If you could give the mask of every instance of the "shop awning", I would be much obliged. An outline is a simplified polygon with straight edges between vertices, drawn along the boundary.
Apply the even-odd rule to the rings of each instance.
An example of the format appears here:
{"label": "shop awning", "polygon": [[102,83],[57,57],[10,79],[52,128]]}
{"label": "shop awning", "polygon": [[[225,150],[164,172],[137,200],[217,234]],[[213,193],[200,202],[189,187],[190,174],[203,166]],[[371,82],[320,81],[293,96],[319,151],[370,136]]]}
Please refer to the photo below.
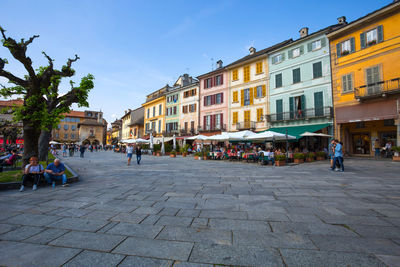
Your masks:
{"label": "shop awning", "polygon": [[286,130],[287,130],[287,134],[290,135],[294,136],[298,139],[302,138],[302,134],[306,132],[315,132],[332,125],[333,124],[327,123],[323,124],[307,125],[298,126],[284,127],[269,128],[268,131],[273,131],[279,133],[286,134]]}

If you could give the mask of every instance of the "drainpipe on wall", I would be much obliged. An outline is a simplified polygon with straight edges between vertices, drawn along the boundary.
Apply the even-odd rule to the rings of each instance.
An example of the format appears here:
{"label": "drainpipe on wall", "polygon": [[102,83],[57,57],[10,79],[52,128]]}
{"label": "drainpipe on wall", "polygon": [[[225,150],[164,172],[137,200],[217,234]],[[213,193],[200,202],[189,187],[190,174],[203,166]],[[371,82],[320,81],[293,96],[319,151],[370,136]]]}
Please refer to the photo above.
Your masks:
{"label": "drainpipe on wall", "polygon": [[333,87],[333,83],[332,68],[333,70],[332,61],[331,46],[330,47],[331,43],[329,39],[330,38],[326,38],[328,39],[329,58],[330,62],[330,67],[331,85],[331,90],[332,108],[332,117],[333,121],[332,128],[332,134],[333,138],[335,138],[339,139],[339,137],[336,137],[335,131],[336,121],[335,115],[334,100]]}

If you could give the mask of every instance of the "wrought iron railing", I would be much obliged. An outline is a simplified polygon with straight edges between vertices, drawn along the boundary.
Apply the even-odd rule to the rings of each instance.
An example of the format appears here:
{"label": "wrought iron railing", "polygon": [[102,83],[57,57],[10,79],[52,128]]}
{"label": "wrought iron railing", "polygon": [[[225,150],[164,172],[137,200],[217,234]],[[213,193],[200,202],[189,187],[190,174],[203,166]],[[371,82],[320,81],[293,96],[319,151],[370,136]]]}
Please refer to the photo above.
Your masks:
{"label": "wrought iron railing", "polygon": [[255,129],[256,127],[256,122],[252,121],[247,121],[243,122],[240,122],[236,123],[236,129],[238,130],[242,130]]}
{"label": "wrought iron railing", "polygon": [[362,100],[360,99],[379,97],[384,96],[388,94],[393,94],[400,93],[400,76],[399,78],[391,79],[392,80],[381,81],[374,83],[363,85],[354,89],[355,98]]}
{"label": "wrought iron railing", "polygon": [[315,108],[285,112],[267,115],[266,116],[267,121],[270,122],[288,121],[295,120],[303,120],[308,119],[325,117],[329,118],[333,117],[333,108],[331,107],[319,107]]}
{"label": "wrought iron railing", "polygon": [[216,131],[222,131],[226,130],[226,124],[222,124],[220,125],[211,125],[199,126],[198,129],[199,132]]}

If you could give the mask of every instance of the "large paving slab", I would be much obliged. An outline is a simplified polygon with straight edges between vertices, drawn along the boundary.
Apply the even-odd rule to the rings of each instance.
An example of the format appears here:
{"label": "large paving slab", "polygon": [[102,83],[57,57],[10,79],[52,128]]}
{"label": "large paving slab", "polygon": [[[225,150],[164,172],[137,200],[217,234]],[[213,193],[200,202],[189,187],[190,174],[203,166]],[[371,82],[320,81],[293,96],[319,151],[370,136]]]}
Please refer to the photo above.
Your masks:
{"label": "large paving slab", "polygon": [[0,192],[0,266],[57,266],[65,264],[69,266],[185,266],[200,267],[216,265],[255,266],[395,266],[400,260],[400,163],[365,159],[346,159],[346,173],[329,172],[328,161],[282,167],[261,166],[243,162],[215,161],[195,161],[193,157],[181,158],[143,156],[141,165],[126,166],[126,157],[122,153],[102,152],[86,153],[84,160],[77,156],[63,159],[80,174],[80,181],[67,188],[40,187],[37,191],[26,190],[23,194],[15,190]]}

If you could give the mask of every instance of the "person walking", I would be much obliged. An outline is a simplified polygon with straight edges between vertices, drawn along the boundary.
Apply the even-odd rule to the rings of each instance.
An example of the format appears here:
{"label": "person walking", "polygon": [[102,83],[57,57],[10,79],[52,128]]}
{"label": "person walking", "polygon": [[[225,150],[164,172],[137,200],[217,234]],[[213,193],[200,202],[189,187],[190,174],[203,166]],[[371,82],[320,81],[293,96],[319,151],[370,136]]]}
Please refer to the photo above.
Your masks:
{"label": "person walking", "polygon": [[380,147],[381,149],[380,144],[380,142],[378,138],[374,141],[375,157],[375,159],[378,159],[380,155]]}
{"label": "person walking", "polygon": [[80,152],[80,157],[83,158],[84,158],[85,149],[86,149],[84,145],[81,145],[79,150]]}
{"label": "person walking", "polygon": [[128,161],[127,164],[129,167],[133,153],[133,148],[132,144],[129,144],[126,150],[127,154]]}
{"label": "person walking", "polygon": [[328,156],[330,160],[330,167],[333,168],[333,164],[335,151],[334,152],[335,148],[335,141],[336,140],[332,139],[328,147]]}
{"label": "person walking", "polygon": [[138,145],[136,147],[136,152],[137,164],[140,165],[141,158],[142,154],[141,147],[142,146]]}
{"label": "person walking", "polygon": [[342,144],[337,140],[335,140],[335,150],[333,166],[332,166],[331,170],[334,171],[336,166],[336,163],[339,163],[340,168],[339,169],[340,172],[344,172],[343,157]]}

